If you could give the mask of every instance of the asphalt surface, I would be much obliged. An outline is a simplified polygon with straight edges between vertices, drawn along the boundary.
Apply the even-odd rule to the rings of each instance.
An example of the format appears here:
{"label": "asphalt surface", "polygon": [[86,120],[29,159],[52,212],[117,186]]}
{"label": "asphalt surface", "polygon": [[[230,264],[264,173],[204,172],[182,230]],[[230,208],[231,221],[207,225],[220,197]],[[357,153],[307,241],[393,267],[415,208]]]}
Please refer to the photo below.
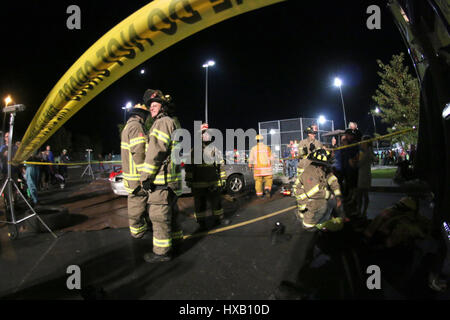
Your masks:
{"label": "asphalt surface", "polygon": [[[209,300],[269,300],[274,298],[274,292],[281,281],[292,274],[303,262],[302,253],[312,238],[302,231],[291,209],[269,218],[213,234],[196,236],[183,240],[173,261],[154,265],[145,262],[141,256],[152,249],[152,237],[149,231],[143,239],[137,240],[130,237],[128,228],[108,229],[84,232],[56,232],[59,236],[56,240],[48,233],[25,232],[16,240],[9,240],[6,227],[0,227],[0,297],[7,299],[102,299]],[[435,293],[427,288],[426,272],[413,264],[414,256],[409,252],[368,252],[360,235],[346,229],[338,234],[323,234],[319,236],[311,264],[300,274],[305,287],[306,298],[311,300],[334,299],[449,299],[448,293]],[[286,209],[295,205],[294,198],[276,196],[269,200],[240,199],[237,207],[230,206],[225,215],[232,220],[231,226]],[[368,217],[372,218],[402,197],[402,193],[371,193]],[[367,267],[374,264],[379,265],[382,270],[382,289],[373,291],[366,288]],[[81,273],[81,290],[69,290],[66,283],[69,276],[66,269],[72,265],[80,266]],[[193,219],[182,215],[181,220],[185,235],[196,233],[197,225]],[[42,197],[49,203],[53,200],[60,204],[67,195],[68,189]],[[285,227],[284,235],[273,237],[272,232],[277,221]],[[444,271],[449,274],[448,262]],[[93,193],[91,199],[100,196]],[[75,181],[71,188],[77,188]]]}

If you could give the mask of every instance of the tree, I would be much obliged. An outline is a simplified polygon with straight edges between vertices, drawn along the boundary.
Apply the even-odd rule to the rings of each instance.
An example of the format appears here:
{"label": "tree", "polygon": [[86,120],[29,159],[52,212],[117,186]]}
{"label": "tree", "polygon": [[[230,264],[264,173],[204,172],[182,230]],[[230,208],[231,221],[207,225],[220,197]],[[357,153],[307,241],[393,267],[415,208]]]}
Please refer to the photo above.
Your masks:
{"label": "tree", "polygon": [[[418,128],[419,120],[420,89],[418,80],[410,74],[408,66],[404,66],[404,52],[397,55],[393,55],[389,64],[383,64],[380,59],[376,61],[382,71],[376,73],[382,78],[375,95],[371,98],[375,101],[381,112],[377,113],[372,111],[373,115],[381,118],[381,121],[389,125],[388,132],[393,132],[414,127]],[[399,135],[392,138],[393,142],[403,142],[406,144],[416,144],[418,136],[417,130],[415,130],[403,135]]]}

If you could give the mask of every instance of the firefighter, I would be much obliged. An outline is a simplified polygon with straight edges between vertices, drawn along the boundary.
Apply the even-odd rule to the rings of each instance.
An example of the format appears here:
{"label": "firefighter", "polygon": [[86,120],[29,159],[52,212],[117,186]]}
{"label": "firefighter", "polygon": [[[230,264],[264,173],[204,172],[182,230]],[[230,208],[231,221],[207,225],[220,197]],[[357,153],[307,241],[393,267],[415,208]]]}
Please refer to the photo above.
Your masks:
{"label": "firefighter", "polygon": [[264,198],[264,194],[270,198],[271,196],[271,192],[273,176],[272,166],[273,160],[271,149],[263,143],[263,135],[257,135],[256,137],[257,145],[252,148],[250,152],[249,163],[249,167],[253,169],[254,178],[255,182],[255,188],[257,197],[261,199]]}
{"label": "firefighter", "polygon": [[185,166],[185,179],[187,186],[191,188],[194,199],[194,215],[196,220],[200,227],[199,231],[207,230],[206,222],[207,216],[207,203],[211,204],[210,205],[215,225],[225,224],[229,224],[229,220],[224,218],[224,210],[221,203],[221,194],[226,185],[226,173],[224,167],[224,163],[221,152],[215,146],[211,144],[211,137],[208,132],[208,124],[201,124],[202,144],[202,162],[198,164],[194,162],[194,149],[191,150],[191,163]]}
{"label": "firefighter", "polygon": [[299,149],[299,154],[300,158],[305,159],[306,159],[308,155],[318,149],[323,148],[323,146],[321,142],[316,139],[316,135],[318,131],[316,125],[312,125],[305,130],[305,134],[306,132],[308,136],[307,138],[300,141],[298,149]]}
{"label": "firefighter", "polygon": [[296,197],[298,205],[298,217],[302,220],[303,228],[313,231],[319,229],[338,229],[342,227],[343,218],[334,218],[330,219],[329,201],[332,191],[337,201],[336,207],[340,208],[342,204],[342,196],[337,179],[332,172],[330,165],[331,163],[331,153],[322,148],[311,153],[308,158],[311,162],[304,170],[300,177],[296,192]]}
{"label": "firefighter", "polygon": [[141,188],[148,192],[148,208],[149,216],[153,226],[153,252],[144,254],[144,261],[151,263],[162,262],[171,260],[173,253],[173,241],[182,240],[183,236],[181,228],[177,222],[178,209],[176,205],[177,198],[181,193],[181,174],[180,165],[174,163],[171,153],[176,149],[177,142],[172,140],[172,133],[180,127],[178,121],[173,119],[174,108],[171,97],[167,95],[164,96],[160,90],[147,89],[144,94],[144,103],[149,106],[150,112],[154,122],[149,131],[149,142],[140,179],[141,183]]}
{"label": "firefighter", "polygon": [[137,104],[131,110],[129,119],[121,133],[121,155],[124,187],[128,193],[128,214],[130,233],[133,238],[142,238],[148,228],[145,217],[147,212],[147,193],[142,190],[136,194],[132,193],[140,184],[140,174],[144,164],[145,154],[145,150],[148,142],[145,130],[144,124],[150,114],[149,110],[145,105]]}

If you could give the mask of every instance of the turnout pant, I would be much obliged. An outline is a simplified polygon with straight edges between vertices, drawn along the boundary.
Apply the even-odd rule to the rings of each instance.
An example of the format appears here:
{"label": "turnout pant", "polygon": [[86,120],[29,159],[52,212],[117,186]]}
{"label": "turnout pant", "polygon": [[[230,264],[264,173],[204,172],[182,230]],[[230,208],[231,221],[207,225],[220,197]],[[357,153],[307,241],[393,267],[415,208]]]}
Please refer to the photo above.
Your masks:
{"label": "turnout pant", "polygon": [[268,176],[256,176],[254,177],[255,183],[255,187],[256,195],[258,196],[262,196],[264,191],[267,190],[270,192],[271,190],[272,185],[273,177],[272,175]]}
{"label": "turnout pant", "polygon": [[147,204],[148,198],[147,194],[143,195],[138,195],[128,194],[128,215],[130,232],[132,237],[137,238],[142,237],[148,228],[147,223],[145,219],[145,215],[147,214]]}
{"label": "turnout pant", "polygon": [[149,215],[153,228],[153,252],[158,255],[162,255],[167,253],[172,249],[172,240],[181,240],[183,237],[183,233],[181,227],[177,222],[178,208],[176,204],[177,200],[177,197],[173,191],[169,189],[158,189],[149,193],[148,200],[148,207]]}
{"label": "turnout pant", "polygon": [[194,204],[195,209],[194,215],[197,222],[200,223],[205,221],[207,216],[207,203],[209,203],[213,216],[217,219],[223,219],[224,215],[224,212],[221,201],[221,195],[219,191],[211,191],[207,188],[193,188]]}

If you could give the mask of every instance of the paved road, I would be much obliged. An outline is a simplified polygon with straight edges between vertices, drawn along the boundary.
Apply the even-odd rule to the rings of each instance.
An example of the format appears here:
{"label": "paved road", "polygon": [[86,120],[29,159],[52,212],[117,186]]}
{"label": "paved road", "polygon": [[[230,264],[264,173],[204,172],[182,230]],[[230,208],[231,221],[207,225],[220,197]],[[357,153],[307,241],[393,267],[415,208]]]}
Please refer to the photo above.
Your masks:
{"label": "paved road", "polygon": [[[151,234],[140,240],[131,239],[127,228],[108,229],[88,232],[63,232],[56,241],[50,234],[25,233],[16,241],[9,240],[4,227],[0,229],[0,261],[2,273],[0,288],[0,296],[9,299],[74,299],[93,298],[92,292],[103,290],[99,297],[111,299],[202,300],[229,300],[237,299],[264,300],[269,299],[286,271],[306,240],[293,214],[291,209],[278,215],[246,225],[214,234],[189,238],[183,242],[175,259],[165,264],[151,265],[144,262],[141,255],[151,250]],[[409,256],[396,253],[367,255],[359,245],[361,239],[352,232],[342,237],[326,236],[321,238],[322,245],[315,249],[313,263],[306,273],[309,299],[326,299],[363,298],[384,299],[422,297],[448,299],[446,295],[437,295],[426,289],[426,282],[409,284],[406,278],[398,279],[398,273],[405,275]],[[226,213],[232,220],[233,225],[261,217],[291,207],[296,203],[292,198],[275,197],[271,200],[259,201],[245,200],[238,209],[231,207]],[[386,267],[381,290],[370,293],[365,286],[366,275],[361,273],[369,264],[378,264]],[[386,207],[397,201],[402,194],[372,193],[368,217],[373,217]],[[70,264],[81,267],[82,290],[67,290],[67,268]],[[282,223],[291,239],[281,238],[273,245],[271,231],[277,221]],[[193,219],[183,215],[182,224],[186,235],[195,233],[197,226]],[[99,195],[89,198],[94,199],[105,195]],[[354,253],[346,247],[354,248]],[[63,196],[54,196],[59,199]]]}

